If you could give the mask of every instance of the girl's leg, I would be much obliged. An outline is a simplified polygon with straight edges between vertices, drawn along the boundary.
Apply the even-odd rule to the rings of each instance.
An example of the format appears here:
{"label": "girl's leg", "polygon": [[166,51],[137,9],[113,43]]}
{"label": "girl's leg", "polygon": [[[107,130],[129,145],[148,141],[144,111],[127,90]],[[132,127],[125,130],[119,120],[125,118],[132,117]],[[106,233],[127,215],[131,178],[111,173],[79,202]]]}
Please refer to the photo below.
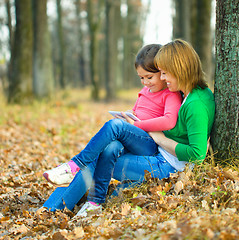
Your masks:
{"label": "girl's leg", "polygon": [[120,155],[124,154],[125,150],[123,145],[118,141],[114,141],[110,143],[100,155],[98,159],[94,175],[94,182],[91,188],[90,188],[87,200],[90,201],[97,203],[104,203],[107,194],[108,188],[113,172],[115,164],[115,163],[120,156]]}
{"label": "girl's leg", "polygon": [[[158,146],[150,136],[148,133],[139,128],[120,119],[112,119],[104,124],[104,125],[100,130],[90,141],[84,149],[77,155],[72,158],[72,161],[79,166],[82,171],[90,163],[96,160],[106,147],[112,142],[117,140],[130,152],[136,155],[152,155],[156,153]],[[74,179],[74,174],[69,164],[65,163],[51,170],[44,172],[43,176],[50,182],[59,186],[62,185],[68,184]]]}
{"label": "girl's leg", "polygon": [[89,192],[89,196],[100,196],[95,199],[90,199],[89,201],[99,202],[100,203],[104,201],[100,201],[101,199],[105,199],[109,183],[110,182],[115,162],[120,155],[124,152],[124,148],[122,144],[118,141],[114,141],[102,152],[97,160],[91,163],[83,170],[77,173],[74,179],[68,187],[59,187],[55,190],[44,204],[43,207],[46,207],[52,211],[64,209],[66,205],[66,207],[71,210],[74,208],[75,204],[79,201],[89,188],[92,185]]}
{"label": "girl's leg", "polygon": [[77,203],[83,196],[89,188],[92,183],[92,180],[96,163],[94,162],[93,162],[84,170],[77,173],[74,179],[70,184],[68,187],[59,187],[55,189],[55,190],[44,204],[43,207],[46,207],[52,211],[65,209],[63,208],[67,207],[69,210],[73,210],[74,207]]}
{"label": "girl's leg", "polygon": [[112,119],[104,124],[104,125],[94,137],[90,141],[87,145],[84,150],[82,150],[79,154],[71,159],[82,169],[97,158],[102,151],[112,142],[118,140],[127,150],[133,154],[140,155],[154,155],[157,151],[157,145],[154,141],[149,135],[148,133],[139,128],[120,119]]}

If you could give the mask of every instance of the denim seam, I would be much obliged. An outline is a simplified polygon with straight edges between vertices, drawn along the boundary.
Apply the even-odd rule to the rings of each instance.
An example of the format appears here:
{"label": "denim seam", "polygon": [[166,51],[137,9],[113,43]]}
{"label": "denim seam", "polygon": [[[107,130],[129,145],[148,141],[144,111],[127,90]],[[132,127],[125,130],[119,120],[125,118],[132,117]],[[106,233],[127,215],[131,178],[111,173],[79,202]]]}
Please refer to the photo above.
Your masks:
{"label": "denim seam", "polygon": [[[72,158],[73,161],[82,169],[86,168],[87,166],[76,156],[73,157],[75,158]],[[77,160],[77,162],[76,162],[73,160]]]}

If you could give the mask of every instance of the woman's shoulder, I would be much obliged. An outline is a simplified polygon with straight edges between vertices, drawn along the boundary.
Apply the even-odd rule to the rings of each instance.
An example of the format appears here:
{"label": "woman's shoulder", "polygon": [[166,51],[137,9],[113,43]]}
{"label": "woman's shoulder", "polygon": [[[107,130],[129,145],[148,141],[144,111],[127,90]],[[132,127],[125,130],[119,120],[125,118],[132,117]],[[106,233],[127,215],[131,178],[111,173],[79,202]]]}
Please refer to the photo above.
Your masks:
{"label": "woman's shoulder", "polygon": [[201,88],[196,88],[189,94],[186,101],[184,105],[184,108],[196,110],[194,109],[198,109],[209,111],[214,111],[215,107],[214,95],[213,95],[212,91],[208,88],[203,89]]}
{"label": "woman's shoulder", "polygon": [[196,88],[190,93],[188,98],[189,102],[192,101],[206,102],[210,101],[214,101],[214,96],[212,92],[209,88],[203,88],[205,89],[200,88]]}

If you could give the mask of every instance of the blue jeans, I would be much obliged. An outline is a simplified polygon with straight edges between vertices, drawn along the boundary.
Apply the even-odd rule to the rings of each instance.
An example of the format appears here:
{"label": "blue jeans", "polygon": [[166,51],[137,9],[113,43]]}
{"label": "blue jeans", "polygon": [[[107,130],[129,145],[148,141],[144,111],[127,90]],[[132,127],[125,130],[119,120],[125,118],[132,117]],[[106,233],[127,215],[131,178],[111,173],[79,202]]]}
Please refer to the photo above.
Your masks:
{"label": "blue jeans", "polygon": [[99,131],[89,142],[83,150],[78,154],[71,159],[83,170],[90,163],[97,160],[99,156],[111,143],[115,141],[119,141],[122,145],[120,153],[124,150],[136,155],[154,155],[157,151],[157,145],[147,132],[133,125],[128,123],[121,119],[112,119],[104,124],[104,125]]}
{"label": "blue jeans", "polygon": [[55,211],[57,209],[64,209],[65,205],[68,209],[72,210],[76,204],[89,189],[89,193],[87,199],[94,202],[103,203],[105,199],[110,181],[112,177],[120,181],[128,180],[132,181],[141,182],[144,180],[145,169],[152,173],[152,177],[157,177],[161,179],[169,176],[171,172],[175,172],[175,170],[157,151],[157,146],[150,136],[144,131],[120,119],[113,119],[106,123],[101,129],[90,141],[82,152],[72,158],[80,167],[81,169],[76,175],[74,179],[68,187],[60,187],[55,190],[44,204],[43,206]]}

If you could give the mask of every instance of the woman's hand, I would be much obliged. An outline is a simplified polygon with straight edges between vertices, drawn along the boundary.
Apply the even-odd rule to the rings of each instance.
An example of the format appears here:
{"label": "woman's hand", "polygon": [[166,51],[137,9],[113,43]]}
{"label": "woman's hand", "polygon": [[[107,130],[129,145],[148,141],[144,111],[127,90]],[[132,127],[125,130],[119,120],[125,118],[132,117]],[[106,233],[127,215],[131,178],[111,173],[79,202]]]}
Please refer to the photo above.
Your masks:
{"label": "woman's hand", "polygon": [[163,132],[148,132],[148,133],[153,139],[156,143],[168,152],[175,156],[176,156],[175,150],[176,146],[178,143],[175,141],[166,137]]}
{"label": "woman's hand", "polygon": [[162,143],[166,138],[163,132],[148,132],[148,133],[154,140],[157,144],[161,146]]}

